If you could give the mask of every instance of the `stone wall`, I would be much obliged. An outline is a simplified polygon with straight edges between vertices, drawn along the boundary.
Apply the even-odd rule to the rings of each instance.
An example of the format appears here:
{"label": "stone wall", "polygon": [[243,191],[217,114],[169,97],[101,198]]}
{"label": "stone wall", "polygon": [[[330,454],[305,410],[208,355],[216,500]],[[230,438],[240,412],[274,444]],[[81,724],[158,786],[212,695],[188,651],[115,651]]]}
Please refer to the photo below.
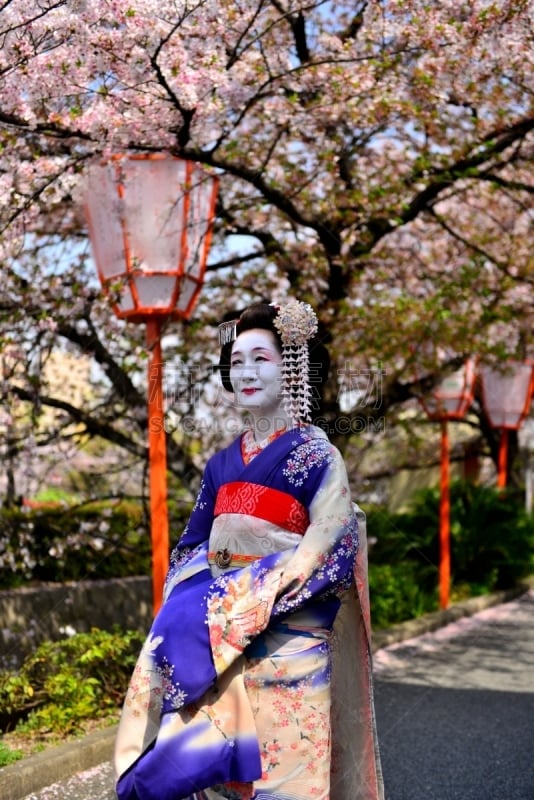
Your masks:
{"label": "stone wall", "polygon": [[62,584],[43,584],[39,586],[0,591],[0,668],[17,668],[26,654],[33,651],[38,643],[46,639],[56,639],[74,632],[87,632],[93,627],[109,630],[116,624],[125,629],[148,631],[152,617],[151,579],[141,576],[109,580],[73,582]]}

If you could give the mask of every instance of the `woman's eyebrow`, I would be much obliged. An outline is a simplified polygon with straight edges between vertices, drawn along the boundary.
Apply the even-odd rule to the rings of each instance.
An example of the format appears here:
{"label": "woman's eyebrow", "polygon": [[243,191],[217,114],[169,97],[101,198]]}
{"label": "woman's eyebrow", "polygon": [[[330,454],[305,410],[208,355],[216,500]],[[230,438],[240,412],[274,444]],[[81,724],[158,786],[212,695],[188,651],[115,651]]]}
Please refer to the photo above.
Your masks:
{"label": "woman's eyebrow", "polygon": [[[274,352],[274,348],[270,348],[269,346],[260,346],[262,347],[257,347],[253,348],[251,352],[255,353],[256,352],[264,351],[270,353]],[[234,350],[231,355],[233,356],[242,354],[242,351],[238,350]]]}

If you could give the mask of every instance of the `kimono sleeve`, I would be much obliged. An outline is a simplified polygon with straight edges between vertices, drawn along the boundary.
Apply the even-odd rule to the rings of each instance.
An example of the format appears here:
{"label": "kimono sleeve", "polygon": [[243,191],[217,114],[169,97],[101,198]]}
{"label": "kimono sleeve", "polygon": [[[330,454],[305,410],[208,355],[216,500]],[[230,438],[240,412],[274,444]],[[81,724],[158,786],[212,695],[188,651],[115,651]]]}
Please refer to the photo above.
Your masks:
{"label": "kimono sleeve", "polygon": [[[303,473],[308,484],[309,497],[308,501],[309,525],[290,561],[285,565],[280,582],[277,601],[273,609],[273,616],[280,616],[300,609],[312,597],[339,596],[352,582],[355,559],[358,549],[357,520],[352,501],[345,464],[340,452],[327,439],[301,446],[297,462],[300,466],[300,477],[294,480],[302,480]],[[289,463],[289,471],[295,473],[294,467]]]}
{"label": "kimono sleeve", "polygon": [[215,480],[213,460],[210,460],[205,468],[195,503],[184,531],[176,548],[183,547],[194,548],[199,544],[209,539],[214,516],[214,511],[217,489]]}
{"label": "kimono sleeve", "polygon": [[216,490],[212,460],[210,460],[205,469],[193,508],[183,533],[171,553],[169,567],[165,582],[164,597],[167,598],[175,585],[182,577],[184,566],[190,563],[196,551],[200,550],[208,542],[214,517]]}

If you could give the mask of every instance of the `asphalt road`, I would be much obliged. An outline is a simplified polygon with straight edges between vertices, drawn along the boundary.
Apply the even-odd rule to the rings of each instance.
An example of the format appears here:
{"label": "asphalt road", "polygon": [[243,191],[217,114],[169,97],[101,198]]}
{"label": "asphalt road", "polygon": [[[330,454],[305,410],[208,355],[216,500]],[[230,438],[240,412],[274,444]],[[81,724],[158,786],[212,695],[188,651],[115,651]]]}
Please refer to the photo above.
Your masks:
{"label": "asphalt road", "polygon": [[[492,608],[440,630],[378,651],[375,656],[376,708],[387,800],[534,800],[534,590],[518,600]],[[106,763],[28,796],[24,800],[115,800],[111,767]]]}
{"label": "asphalt road", "polygon": [[534,800],[534,595],[532,591],[517,601],[492,608],[431,634],[379,651],[375,658],[377,715],[387,800]]}

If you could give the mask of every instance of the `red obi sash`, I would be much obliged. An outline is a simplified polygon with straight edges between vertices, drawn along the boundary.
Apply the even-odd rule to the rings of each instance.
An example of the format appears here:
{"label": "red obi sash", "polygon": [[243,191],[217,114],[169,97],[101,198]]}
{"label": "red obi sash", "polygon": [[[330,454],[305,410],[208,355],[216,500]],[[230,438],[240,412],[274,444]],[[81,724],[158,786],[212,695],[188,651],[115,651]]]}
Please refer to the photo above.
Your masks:
{"label": "red obi sash", "polygon": [[269,521],[286,530],[303,535],[309,524],[309,518],[306,508],[290,494],[258,484],[240,481],[223,484],[219,489],[216,500],[214,514],[218,516],[224,513],[244,514],[249,515]]}

